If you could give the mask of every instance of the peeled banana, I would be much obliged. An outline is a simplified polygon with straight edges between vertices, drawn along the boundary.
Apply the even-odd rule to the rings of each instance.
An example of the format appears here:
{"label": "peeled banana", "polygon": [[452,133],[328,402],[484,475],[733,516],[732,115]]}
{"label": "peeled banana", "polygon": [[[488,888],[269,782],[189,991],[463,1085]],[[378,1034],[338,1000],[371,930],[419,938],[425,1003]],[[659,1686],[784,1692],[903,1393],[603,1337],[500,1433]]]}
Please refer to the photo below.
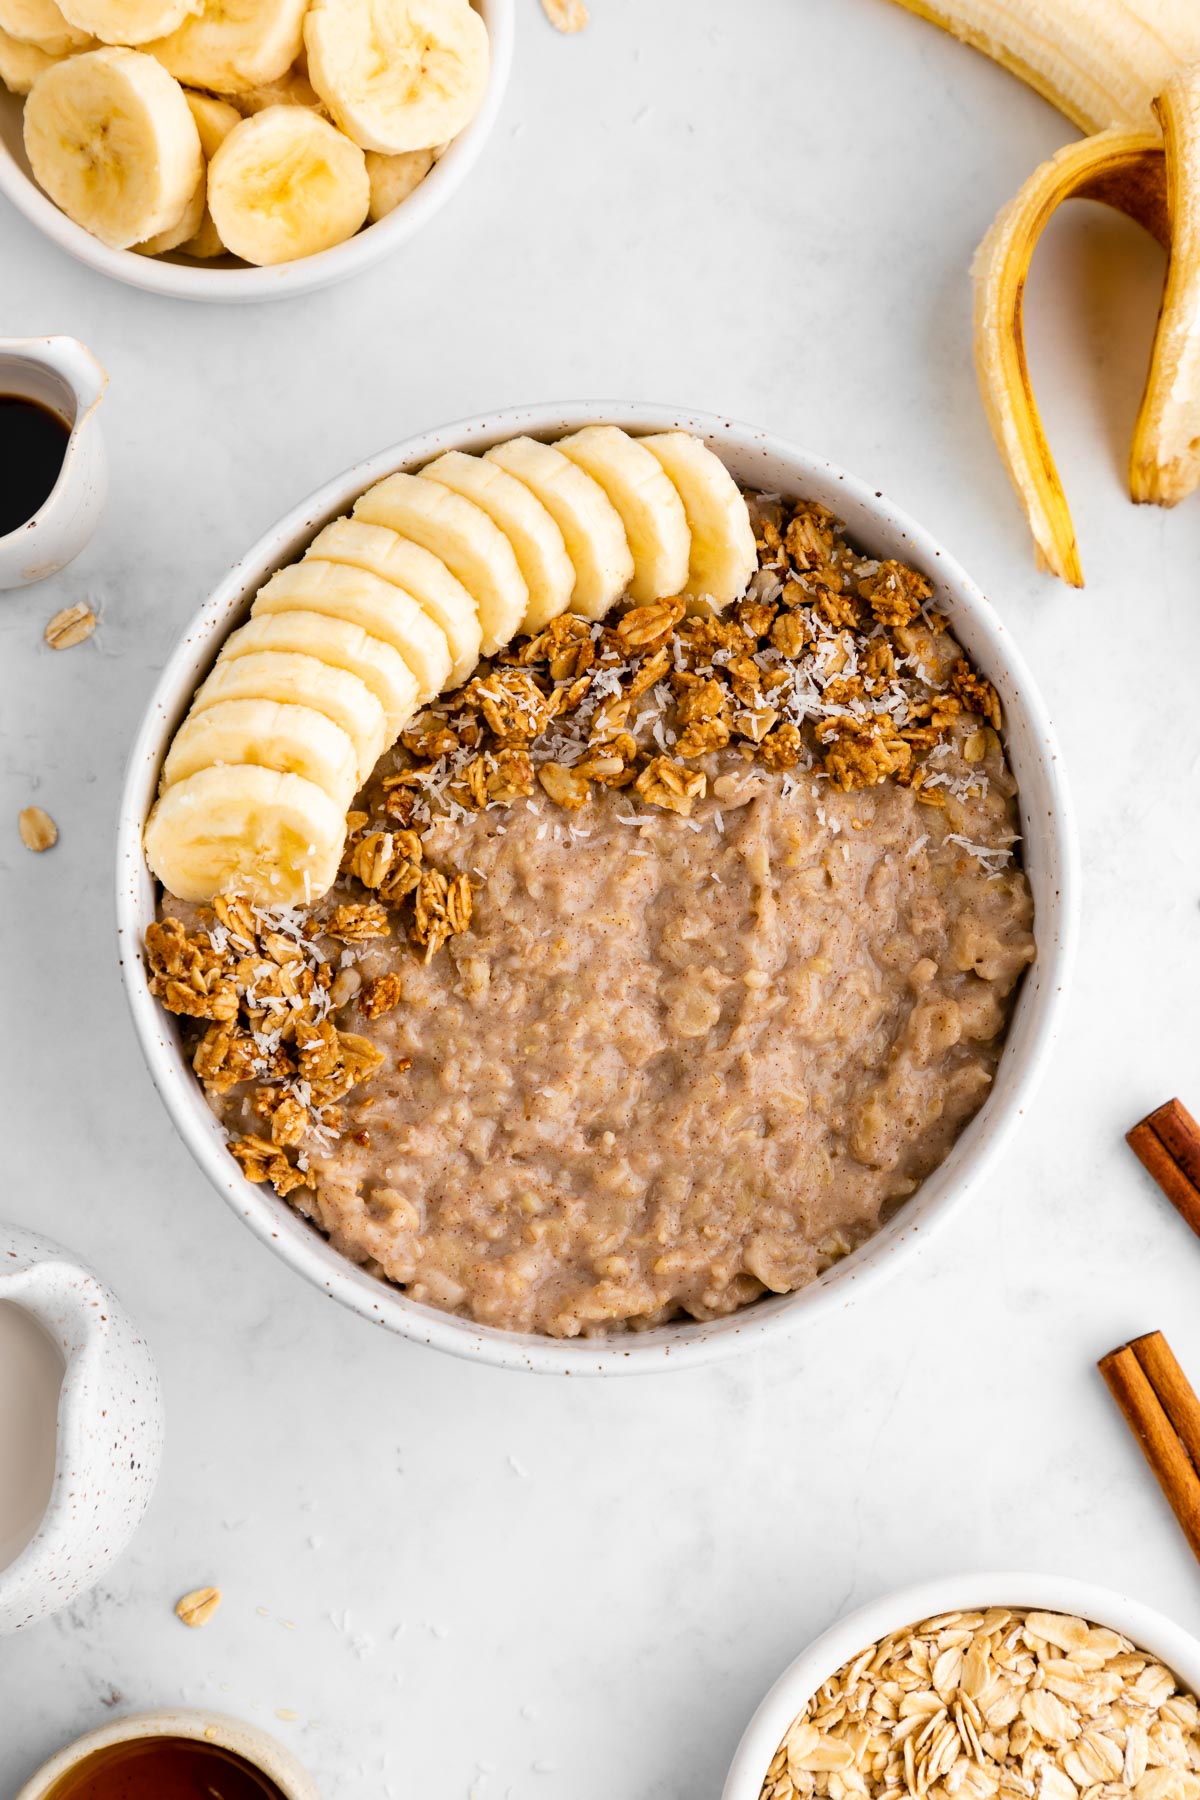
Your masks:
{"label": "peeled banana", "polygon": [[1170,221],[1168,271],[1149,375],[1134,431],[1130,468],[1131,493],[1134,501],[1173,505],[1200,486],[1200,68],[1192,68],[1169,79],[1154,106],[1163,128],[1167,215]]}
{"label": "peeled banana", "polygon": [[1023,505],[1033,533],[1039,564],[1071,585],[1083,587],[1083,575],[1068,507],[1033,395],[1024,346],[1022,307],[1024,287],[1033,250],[1049,218],[1063,200],[1074,197],[1106,200],[1161,235],[1166,232],[1162,145],[1153,135],[1113,129],[1068,147],[1040,167],[998,217],[977,253],[974,267],[976,360],[982,395],[993,434]]}
{"label": "peeled banana", "polygon": [[980,384],[992,429],[1031,524],[1040,564],[1075,586],[1084,581],[1067,505],[1034,402],[1023,345],[1022,296],[1031,257],[1043,227],[1059,202],[1075,196],[1104,200],[1139,220],[1169,250],[1168,274],[1149,373],[1130,452],[1130,489],[1133,500],[1172,505],[1200,485],[1200,6],[1193,0],[950,0],[897,0],[902,5],[984,51],[1031,85],[1092,136],[1041,166],[997,218],[974,260],[975,348]]}
{"label": "peeled banana", "polygon": [[1200,58],[1200,11],[1191,0],[898,0],[899,4],[989,55],[1046,98],[1086,133],[1108,128],[1149,129],[1153,127],[1152,100],[1179,65]]}

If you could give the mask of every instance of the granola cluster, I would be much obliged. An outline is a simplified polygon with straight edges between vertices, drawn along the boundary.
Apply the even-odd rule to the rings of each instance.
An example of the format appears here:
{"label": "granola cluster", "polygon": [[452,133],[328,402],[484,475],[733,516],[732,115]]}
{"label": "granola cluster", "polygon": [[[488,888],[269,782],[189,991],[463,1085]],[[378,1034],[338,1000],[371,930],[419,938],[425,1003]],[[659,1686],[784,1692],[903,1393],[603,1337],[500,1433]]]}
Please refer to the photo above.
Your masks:
{"label": "granola cluster", "polygon": [[[401,738],[400,766],[384,777],[375,804],[405,842],[433,817],[511,804],[541,788],[557,806],[575,812],[600,788],[630,789],[630,799],[688,816],[709,785],[701,758],[730,748],[774,772],[817,768],[843,792],[895,779],[932,807],[946,804],[931,756],[953,728],[969,725],[964,746],[968,761],[982,761],[1001,714],[996,690],[959,655],[946,659],[946,621],[928,608],[933,589],[926,577],[898,562],[865,559],[848,545],[834,516],[811,501],[788,508],[760,497],[753,502],[760,566],[747,595],[720,619],[692,612],[682,597],[634,607],[604,625],[566,614],[500,652],[483,672],[423,714]],[[413,883],[417,866],[403,849],[400,880]]]}
{"label": "granola cluster", "polygon": [[263,1121],[263,1134],[244,1134],[230,1141],[231,1152],[251,1182],[269,1181],[282,1196],[307,1184],[307,1147],[328,1148],[345,1125],[341,1100],[375,1073],[386,1059],[367,1037],[339,1028],[330,1015],[356,992],[358,1009],[368,1022],[393,1010],[403,1001],[403,978],[393,970],[366,981],[344,977],[358,945],[392,936],[394,923],[407,921],[409,938],[431,958],[452,935],[468,929],[473,905],[469,879],[425,864],[420,836],[413,830],[370,830],[367,812],[350,813],[341,875],[368,898],[338,901],[305,915],[294,909],[266,911],[237,896],[221,896],[201,912],[200,927],[190,932],[180,919],[169,916],[149,927],[146,941],[151,990],[167,1010],[206,1025],[192,1049],[193,1068],[211,1095],[221,1096],[243,1083],[252,1084],[252,1109]]}
{"label": "granola cluster", "polygon": [[762,1786],[762,1800],[852,1800],[955,1800],[1130,1800],[1200,1800],[1200,1709],[1165,1667],[1117,1633],[1065,1614],[996,1610],[946,1614],[875,1643],[822,1684],[778,1748]]}
{"label": "granola cluster", "polygon": [[[241,1083],[254,1083],[252,1109],[263,1121],[263,1133],[244,1135],[230,1142],[231,1152],[251,1181],[269,1180],[282,1196],[306,1184],[307,1158],[300,1146],[328,1141],[343,1126],[342,1100],[381,1066],[385,1056],[362,1035],[338,1029],[330,1016],[339,999],[335,965],[316,940],[313,923],[292,910],[265,911],[233,896],[215,898],[209,915],[194,932],[173,916],[151,924],[146,935],[151,990],[167,1010],[196,1022],[199,1033],[191,1055],[195,1072],[212,1095],[224,1095]],[[329,936],[337,935],[330,920],[321,929]]]}
{"label": "granola cluster", "polygon": [[[425,864],[420,833],[411,829],[374,828],[369,812],[354,810],[347,817],[347,841],[340,872],[379,897],[375,902],[339,906],[324,927],[333,935],[354,942],[391,935],[391,913],[411,903],[410,938],[424,949],[427,963],[450,937],[468,930],[472,913],[472,892],[469,878],[463,874],[448,876],[442,870]],[[375,1015],[389,1008],[377,1004]]]}

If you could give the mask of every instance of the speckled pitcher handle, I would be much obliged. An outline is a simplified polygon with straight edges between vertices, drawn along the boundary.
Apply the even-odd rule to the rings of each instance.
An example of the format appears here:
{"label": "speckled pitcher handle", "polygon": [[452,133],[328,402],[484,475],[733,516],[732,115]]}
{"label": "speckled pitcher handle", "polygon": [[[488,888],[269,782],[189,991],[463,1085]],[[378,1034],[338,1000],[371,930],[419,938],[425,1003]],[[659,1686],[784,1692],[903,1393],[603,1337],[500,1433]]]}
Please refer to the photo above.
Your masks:
{"label": "speckled pitcher handle", "polygon": [[125,1546],[145,1511],[157,1476],[162,1444],[162,1411],[158,1379],[149,1348],[111,1291],[70,1253],[24,1229],[0,1222],[0,1298],[21,1305],[44,1326],[64,1354],[65,1371],[59,1404],[54,1485],[42,1523],[30,1543],[0,1575],[0,1634],[18,1629],[65,1606],[93,1583]]}

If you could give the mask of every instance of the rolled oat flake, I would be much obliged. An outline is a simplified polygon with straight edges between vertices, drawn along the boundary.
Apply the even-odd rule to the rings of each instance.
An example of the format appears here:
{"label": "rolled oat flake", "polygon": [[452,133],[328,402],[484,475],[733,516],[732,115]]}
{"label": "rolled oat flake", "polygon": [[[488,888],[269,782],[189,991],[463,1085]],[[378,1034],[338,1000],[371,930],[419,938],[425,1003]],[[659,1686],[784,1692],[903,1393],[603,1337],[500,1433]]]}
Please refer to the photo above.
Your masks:
{"label": "rolled oat flake", "polygon": [[43,808],[32,806],[22,810],[18,819],[19,832],[24,845],[33,852],[41,852],[52,848],[58,840],[58,829],[56,823]]}

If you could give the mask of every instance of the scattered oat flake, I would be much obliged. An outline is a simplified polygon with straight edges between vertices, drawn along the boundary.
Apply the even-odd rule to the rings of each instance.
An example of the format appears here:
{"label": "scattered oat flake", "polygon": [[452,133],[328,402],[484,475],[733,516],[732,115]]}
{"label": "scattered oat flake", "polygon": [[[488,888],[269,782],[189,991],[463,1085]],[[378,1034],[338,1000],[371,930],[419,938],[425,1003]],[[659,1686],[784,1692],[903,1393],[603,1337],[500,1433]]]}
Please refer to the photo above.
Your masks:
{"label": "scattered oat flake", "polygon": [[293,1722],[299,1717],[295,1710],[288,1708],[276,1708],[274,1716],[279,1720],[286,1722]]}
{"label": "scattered oat flake", "polygon": [[544,13],[551,24],[561,33],[571,34],[581,31],[589,21],[589,12],[584,0],[541,0]]}
{"label": "scattered oat flake", "polygon": [[45,626],[44,637],[46,642],[53,650],[66,650],[89,638],[97,625],[97,617],[86,603],[80,602],[56,613]]}
{"label": "scattered oat flake", "polygon": [[18,826],[21,840],[28,849],[35,852],[43,852],[53,847],[58,841],[58,829],[56,823],[44,809],[36,806],[24,808],[19,815]]}
{"label": "scattered oat flake", "polygon": [[222,1593],[217,1587],[207,1586],[190,1591],[178,1601],[175,1608],[176,1616],[189,1628],[197,1629],[204,1626],[213,1616],[221,1603]]}

